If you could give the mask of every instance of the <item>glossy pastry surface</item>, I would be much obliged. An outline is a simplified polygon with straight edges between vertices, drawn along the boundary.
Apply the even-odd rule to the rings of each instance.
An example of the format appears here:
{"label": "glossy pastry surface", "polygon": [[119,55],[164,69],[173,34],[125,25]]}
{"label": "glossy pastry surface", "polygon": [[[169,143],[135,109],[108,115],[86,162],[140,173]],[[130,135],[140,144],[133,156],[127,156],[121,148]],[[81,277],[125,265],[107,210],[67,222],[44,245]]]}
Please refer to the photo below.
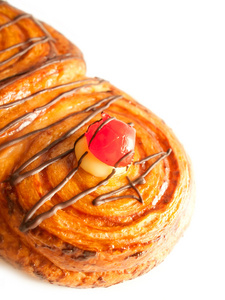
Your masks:
{"label": "glossy pastry surface", "polygon": [[[85,64],[81,51],[53,28],[1,1],[0,6],[0,173],[0,256],[14,265],[23,269],[29,273],[56,284],[74,287],[94,287],[109,286],[138,276],[145,273],[164,260],[183,233],[189,223],[193,208],[193,183],[190,162],[182,146],[172,132],[161,119],[127,95],[103,79],[85,77]],[[103,160],[110,165],[109,171],[95,176],[82,166],[82,159],[85,159],[85,151],[90,152],[90,138],[82,155],[76,154],[76,148],[85,136],[93,123],[98,124],[103,112],[118,121],[135,129],[135,140],[134,151],[127,148],[118,158],[118,162],[110,156],[110,162]],[[121,162],[130,157],[125,165]],[[92,164],[87,159],[87,165]]]}

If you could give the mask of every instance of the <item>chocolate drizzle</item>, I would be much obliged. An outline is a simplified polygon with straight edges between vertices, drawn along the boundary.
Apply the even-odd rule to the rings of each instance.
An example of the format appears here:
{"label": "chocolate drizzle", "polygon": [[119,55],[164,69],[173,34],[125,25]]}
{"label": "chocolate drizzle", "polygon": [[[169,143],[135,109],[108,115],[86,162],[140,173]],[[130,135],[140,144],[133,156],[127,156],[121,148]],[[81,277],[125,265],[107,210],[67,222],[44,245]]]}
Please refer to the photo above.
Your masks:
{"label": "chocolate drizzle", "polygon": [[44,41],[42,40],[47,38],[45,37],[33,37],[35,38],[31,38],[24,42],[19,43],[9,47],[0,51],[0,54],[4,53],[8,51],[10,51],[16,48],[25,46],[25,45],[30,43],[33,42]]}
{"label": "chocolate drizzle", "polygon": [[72,178],[77,171],[83,159],[87,154],[89,152],[85,152],[81,157],[78,162],[77,167],[76,167],[66,176],[62,182],[61,182],[53,189],[38,201],[33,207],[26,215],[20,228],[23,231],[22,229],[28,226],[25,225],[34,214],[43,204],[54,196],[58,191],[62,189],[65,184]]}
{"label": "chocolate drizzle", "polygon": [[20,226],[20,230],[23,232],[25,232],[30,229],[37,227],[41,222],[48,218],[52,216],[59,210],[67,208],[69,206],[70,206],[75,203],[80,199],[89,194],[93,192],[99,187],[108,183],[109,179],[116,173],[115,167],[110,174],[103,180],[98,183],[97,185],[82,192],[78,194],[74,197],[64,202],[58,204],[52,207],[50,210],[39,215],[32,220],[28,221]]}
{"label": "chocolate drizzle", "polygon": [[[157,156],[161,155],[154,163],[150,165],[144,173],[133,181],[131,181],[128,177],[128,184],[117,189],[112,191],[113,192],[106,193],[94,199],[92,203],[97,206],[107,202],[109,202],[120,199],[125,198],[132,198],[137,200],[143,204],[143,200],[139,192],[135,186],[139,184],[145,184],[145,178],[158,163],[162,160],[166,158],[170,154],[172,150],[170,149],[166,152],[162,152],[155,154],[154,154],[134,163],[135,164],[140,164]],[[112,197],[115,193],[116,194],[130,188],[136,189],[135,190],[139,197],[138,197],[134,195],[124,195]]]}
{"label": "chocolate drizzle", "polygon": [[[23,71],[12,76],[0,80],[1,87],[2,89],[13,83],[17,80],[25,77],[52,64],[62,62],[68,59],[82,59],[79,57],[75,57],[69,53],[62,55],[57,55],[56,49],[54,44],[54,40],[51,35],[42,23],[29,14],[24,13],[15,17],[14,19],[4,24],[0,25],[0,30],[15,24],[24,19],[29,19],[33,21],[42,32],[45,36],[33,37],[25,41],[11,46],[7,48],[0,51],[0,55],[1,54],[14,49],[18,47],[23,47],[30,43],[32,43],[31,45],[15,54],[9,58],[4,61],[0,62],[0,66],[2,66],[14,59],[18,59],[28,52],[34,47],[39,44],[45,43],[49,42],[50,50],[48,56],[46,56],[45,61],[40,63],[42,64],[39,67],[35,66],[29,70]],[[5,80],[7,82],[4,84]]]}
{"label": "chocolate drizzle", "polygon": [[14,19],[6,23],[1,25],[0,28],[1,31],[2,29],[10,26],[14,24],[23,19],[33,17],[29,14],[23,14],[16,16]]}
{"label": "chocolate drizzle", "polygon": [[61,159],[65,157],[74,151],[74,149],[72,148],[57,156],[47,161],[35,168],[29,171],[23,173],[13,181],[13,177],[9,180],[13,186],[14,185],[15,185],[22,181],[26,178],[30,176],[34,175],[38,173],[47,167]]}
{"label": "chocolate drizzle", "polygon": [[[54,40],[50,34],[41,22],[35,19],[32,15],[28,14],[21,14],[16,17],[12,20],[0,26],[0,30],[10,26],[18,22],[23,19],[30,18],[45,35],[40,37],[33,37],[26,41],[9,47],[0,51],[3,53],[18,47],[23,47],[31,42],[35,42],[25,49],[22,50],[13,56],[4,61],[0,62],[0,66],[6,64],[11,60],[16,58],[20,58],[35,46],[39,44],[48,42],[50,46],[50,51],[48,55],[43,63],[42,61],[40,66],[35,66],[25,71],[18,73],[15,75],[0,80],[1,87],[2,89],[13,83],[17,80],[23,78],[52,64],[56,63],[60,63],[66,60],[71,59],[82,59],[79,57],[74,56],[69,53],[62,55],[57,55],[56,50],[54,44]],[[4,84],[5,80],[7,82]]]}
{"label": "chocolate drizzle", "polygon": [[[60,55],[52,58],[42,63],[38,66],[31,68],[27,71],[24,71],[15,75],[0,80],[0,87],[1,89],[5,88],[14,83],[18,80],[20,80],[26,77],[43,69],[47,67],[57,63],[61,63],[68,60],[75,59],[79,59],[81,58],[70,54],[63,54],[65,55]],[[7,81],[6,82],[6,83],[3,82]]]}
{"label": "chocolate drizzle", "polygon": [[9,58],[1,62],[0,63],[0,67],[6,64],[12,60],[15,59],[22,57],[25,54],[31,50],[31,49],[40,44],[46,43],[48,42],[50,46],[50,51],[48,59],[56,56],[56,50],[53,44],[54,39],[51,36],[42,23],[35,19],[32,15],[28,14],[23,14],[16,17],[12,20],[0,26],[0,30],[1,30],[14,24],[19,22],[20,20],[28,18],[32,20],[45,35],[45,36],[40,37],[36,37],[29,39],[29,40],[16,45],[11,46],[3,50],[1,50],[1,53],[11,50],[17,47],[23,47],[29,43],[34,42],[33,44],[15,54]]}
{"label": "chocolate drizzle", "polygon": [[128,175],[127,178],[127,179],[130,185],[130,187],[132,187],[137,194],[138,196],[139,197],[134,199],[136,199],[141,203],[143,203],[143,199],[142,196],[137,188],[130,179]]}
{"label": "chocolate drizzle", "polygon": [[[8,130],[17,125],[22,121],[26,123],[24,124],[22,128],[29,125],[32,122],[39,116],[45,112],[45,111],[58,102],[62,99],[73,95],[74,93],[83,88],[88,87],[95,85],[98,85],[104,81],[102,80],[96,83],[86,84],[85,84],[62,93],[58,96],[46,104],[37,108],[35,108],[33,112],[30,112],[22,116],[11,122],[4,127],[0,130],[0,135],[4,133]],[[27,97],[28,99],[29,100],[33,98],[29,97]],[[23,100],[27,101],[27,99],[25,97]],[[52,90],[50,89],[45,89],[48,90]]]}
{"label": "chocolate drizzle", "polygon": [[[0,63],[0,67],[6,64],[12,60],[22,56],[23,55],[39,44],[45,43],[50,41],[50,38],[48,37],[43,37],[41,38],[25,49],[19,52],[7,59],[1,62]],[[25,43],[21,43],[20,46],[26,45],[29,42],[23,42]],[[6,49],[7,51],[11,49],[8,49],[10,48]],[[16,45],[13,47],[17,46],[18,48],[18,45]]]}
{"label": "chocolate drizzle", "polygon": [[[18,169],[13,172],[7,180],[10,184],[15,186],[21,182],[26,178],[35,174],[41,171],[45,168],[65,157],[74,151],[74,148],[70,149],[28,171],[23,172],[28,166],[57,145],[75,133],[84,126],[96,116],[116,101],[124,97],[120,95],[113,95],[102,99],[90,106],[82,110],[72,113],[45,127],[34,130],[18,137],[5,142],[0,145],[0,151],[12,146],[34,135],[47,130],[76,115],[91,112],[83,120],[63,134],[47,146],[23,163]],[[15,82],[56,63],[60,63],[72,59],[82,59],[69,54],[57,56],[53,39],[42,23],[29,14],[23,14],[17,16],[12,20],[0,26],[0,30],[10,26],[24,19],[28,18],[32,20],[44,34],[43,36],[33,37],[23,42],[11,46],[0,51],[1,54],[18,48],[18,52],[5,60],[0,62],[0,67],[12,61],[20,58],[31,50],[36,46],[45,43],[49,43],[50,49],[48,56],[42,61],[40,65],[7,78],[0,80],[0,88],[2,90]],[[105,81],[97,78],[91,79],[87,79],[71,82],[40,90],[29,96],[11,102],[0,104],[0,110],[8,109],[22,104],[31,100],[37,96],[65,88],[70,88],[47,103],[34,109],[33,112],[28,112],[12,121],[0,129],[0,135],[5,135],[10,129],[13,133],[17,133],[32,123],[35,119],[43,114],[50,108],[64,98],[69,97],[83,88],[95,86],[102,84]],[[55,205],[49,210],[38,215],[34,216],[40,207],[54,196],[57,192],[63,188],[70,179],[74,176],[87,152],[82,155],[77,164],[61,182],[38,201],[26,214],[20,228],[21,232],[25,232],[36,227],[46,219],[52,217],[58,210],[65,209],[109,182],[116,172],[116,169],[122,160],[133,154],[133,150],[122,157],[114,166],[110,174],[96,185],[83,191],[66,201]],[[128,184],[123,186],[108,193],[103,194],[93,200],[93,205],[97,206],[115,200],[125,198],[135,199],[143,204],[143,199],[136,185],[145,184],[145,178],[156,165],[171,153],[171,148],[166,152],[160,152],[147,157],[139,161],[133,162],[134,165],[141,164],[159,156],[156,161],[149,166],[146,171],[137,178],[132,180],[127,176]],[[115,118],[113,117],[103,122],[97,129],[89,142],[89,146],[103,126]],[[133,189],[136,195],[130,194],[121,195],[120,193],[128,189]],[[78,140],[84,135],[81,135],[75,142],[74,147]],[[73,87],[78,84],[82,84],[79,86]],[[129,123],[132,127],[134,123]]]}
{"label": "chocolate drizzle", "polygon": [[4,109],[22,104],[28,101],[33,99],[35,97],[44,94],[48,92],[52,92],[56,90],[72,86],[78,84],[91,81],[98,82],[95,84],[99,84],[103,82],[104,81],[97,78],[90,79],[89,78],[81,80],[67,83],[52,87],[41,90],[24,98],[17,100],[14,101],[6,104],[0,105],[0,109]]}

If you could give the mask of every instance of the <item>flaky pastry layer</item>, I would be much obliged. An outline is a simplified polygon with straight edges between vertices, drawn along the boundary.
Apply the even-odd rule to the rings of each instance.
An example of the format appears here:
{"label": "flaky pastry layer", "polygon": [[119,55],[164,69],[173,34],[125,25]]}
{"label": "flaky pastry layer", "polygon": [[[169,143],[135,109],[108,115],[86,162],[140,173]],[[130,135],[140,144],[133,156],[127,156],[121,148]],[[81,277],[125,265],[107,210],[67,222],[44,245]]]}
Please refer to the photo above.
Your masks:
{"label": "flaky pastry layer", "polygon": [[[3,259],[35,276],[40,277],[52,283],[73,287],[106,287],[138,276],[147,272],[162,261],[180,238],[190,221],[194,203],[192,174],[190,162],[182,146],[173,133],[160,118],[108,82],[98,78],[90,78],[85,75],[85,62],[79,49],[51,27],[1,1],[0,7],[0,178],[0,254]],[[89,174],[80,168],[76,172],[57,192],[51,193],[76,167],[78,163],[73,150],[75,141],[85,132],[90,124],[98,120],[103,110],[112,116],[127,123],[132,123],[137,131],[134,161],[138,161],[157,153],[166,153],[170,148],[172,152],[156,164],[148,174],[136,186],[144,201],[141,203],[135,199],[136,191],[131,186],[118,192],[119,198],[112,201],[99,201],[97,206],[94,201],[103,195],[128,185],[128,177],[134,181],[141,177],[156,161],[156,156],[140,164],[131,164],[126,173],[110,178],[107,182],[88,194],[82,193],[98,185],[101,179]],[[30,221],[47,212],[53,212],[31,228],[23,226],[26,215],[35,205],[50,193],[51,197],[36,210]],[[73,203],[65,207],[61,204],[71,199],[75,199]]]}

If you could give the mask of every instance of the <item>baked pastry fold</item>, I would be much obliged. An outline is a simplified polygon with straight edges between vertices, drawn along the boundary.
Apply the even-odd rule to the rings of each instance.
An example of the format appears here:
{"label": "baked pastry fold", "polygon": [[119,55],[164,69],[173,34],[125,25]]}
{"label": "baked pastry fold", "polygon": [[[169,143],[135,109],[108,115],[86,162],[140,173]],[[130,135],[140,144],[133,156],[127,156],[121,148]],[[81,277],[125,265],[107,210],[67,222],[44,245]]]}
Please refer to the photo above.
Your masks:
{"label": "baked pastry fold", "polygon": [[[0,255],[12,264],[52,283],[73,287],[94,287],[109,286],[138,276],[147,272],[162,261],[180,238],[189,223],[193,208],[193,179],[190,162],[182,146],[173,133],[161,119],[129,96],[103,79],[86,77],[85,63],[81,51],[54,29],[30,15],[22,12],[7,3],[0,1],[0,174]],[[133,161],[124,173],[102,178],[95,177],[81,168],[74,152],[74,144],[88,129],[90,125],[100,119],[102,111],[127,124],[132,124],[136,131],[136,138]]]}

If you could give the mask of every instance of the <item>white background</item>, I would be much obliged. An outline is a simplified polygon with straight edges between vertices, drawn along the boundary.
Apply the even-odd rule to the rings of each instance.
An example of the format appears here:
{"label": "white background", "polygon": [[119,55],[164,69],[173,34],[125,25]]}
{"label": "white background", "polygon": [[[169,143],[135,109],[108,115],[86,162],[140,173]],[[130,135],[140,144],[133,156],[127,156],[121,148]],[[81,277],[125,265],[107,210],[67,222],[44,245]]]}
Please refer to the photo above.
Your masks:
{"label": "white background", "polygon": [[225,126],[223,105],[225,93],[224,85],[225,79],[225,14],[224,1],[200,1],[196,0],[182,1],[131,1],[121,0],[107,1],[41,0],[37,1],[23,0],[10,0],[11,4],[32,14],[56,28],[74,42],[82,51],[86,60],[88,76],[97,76],[108,80],[159,115],[173,130],[185,147],[192,160],[195,173],[197,194],[195,212],[190,226],[172,252],[163,263],[146,275],[125,283],[108,288],[81,290],[55,286],[35,280],[0,261],[0,299],[9,299],[13,297],[27,299],[86,299],[135,299],[139,298],[152,299],[225,299],[224,282],[225,255],[224,236],[225,183],[224,134]]}

